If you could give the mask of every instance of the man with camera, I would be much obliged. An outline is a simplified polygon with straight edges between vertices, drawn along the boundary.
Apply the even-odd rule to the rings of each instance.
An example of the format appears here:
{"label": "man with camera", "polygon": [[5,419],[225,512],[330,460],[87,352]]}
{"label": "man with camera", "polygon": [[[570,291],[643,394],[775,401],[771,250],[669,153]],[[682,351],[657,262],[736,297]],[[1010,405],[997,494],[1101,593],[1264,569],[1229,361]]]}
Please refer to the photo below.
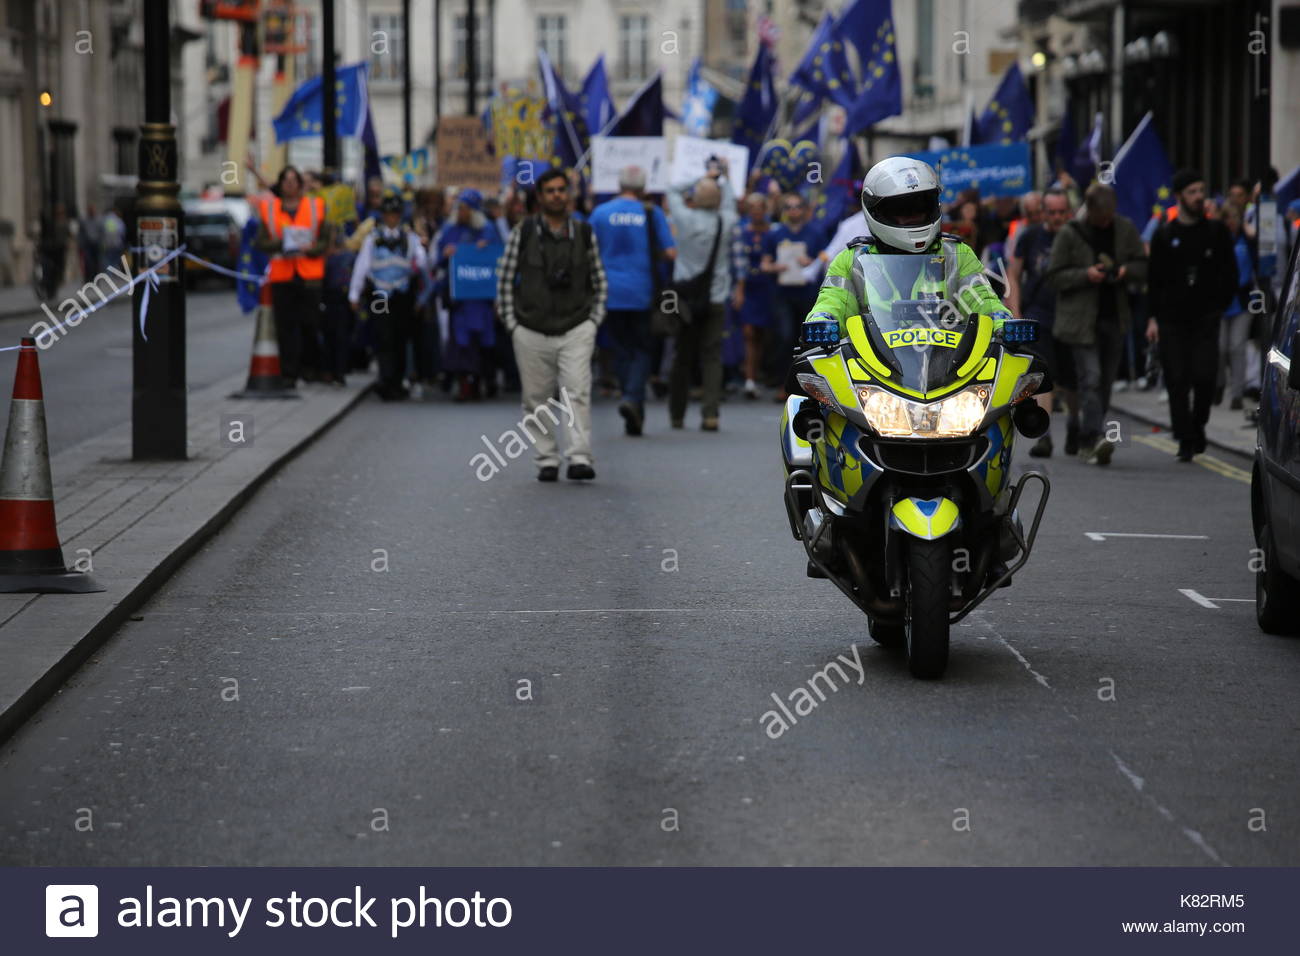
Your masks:
{"label": "man with camera", "polygon": [[591,446],[591,364],[598,326],[604,320],[607,282],[592,226],[568,215],[569,183],[564,171],[553,167],[540,174],[535,188],[541,214],[522,219],[510,233],[498,272],[497,299],[498,314],[511,338],[521,379],[523,412],[541,423],[534,443],[539,481],[557,481],[561,459],[551,426],[537,413],[558,391],[574,412],[568,435],[567,477],[572,480],[594,479]]}
{"label": "man with camera", "polygon": [[1135,225],[1116,211],[1117,201],[1113,187],[1094,182],[1085,193],[1083,217],[1060,229],[1053,241],[1047,280],[1057,294],[1054,336],[1057,347],[1064,346],[1073,365],[1076,381],[1076,407],[1070,407],[1070,417],[1079,417],[1079,458],[1089,464],[1109,465],[1115,444],[1105,432],[1111,390],[1123,352],[1125,336],[1131,318],[1126,285],[1144,280],[1146,272],[1145,251]]}
{"label": "man with camera", "polygon": [[1179,444],[1178,461],[1187,462],[1207,449],[1205,432],[1217,382],[1221,317],[1236,295],[1239,278],[1231,234],[1222,221],[1205,218],[1206,181],[1199,173],[1182,169],[1173,176],[1172,185],[1178,201],[1178,217],[1161,225],[1151,242],[1150,283],[1151,316],[1146,335],[1153,344],[1158,343],[1169,399],[1172,430]]}

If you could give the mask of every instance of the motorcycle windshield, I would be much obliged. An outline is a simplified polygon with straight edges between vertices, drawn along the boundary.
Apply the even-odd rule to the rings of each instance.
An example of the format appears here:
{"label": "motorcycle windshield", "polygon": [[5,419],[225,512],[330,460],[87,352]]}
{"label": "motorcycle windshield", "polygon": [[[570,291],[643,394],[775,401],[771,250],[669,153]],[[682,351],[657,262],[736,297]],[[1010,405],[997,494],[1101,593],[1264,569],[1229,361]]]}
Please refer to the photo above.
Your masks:
{"label": "motorcycle windshield", "polygon": [[897,369],[901,377],[890,380],[924,394],[949,384],[970,353],[977,325],[963,314],[950,290],[955,286],[955,262],[949,263],[946,256],[875,255],[861,257],[869,307],[862,317],[868,341],[857,346],[868,345],[887,365]]}

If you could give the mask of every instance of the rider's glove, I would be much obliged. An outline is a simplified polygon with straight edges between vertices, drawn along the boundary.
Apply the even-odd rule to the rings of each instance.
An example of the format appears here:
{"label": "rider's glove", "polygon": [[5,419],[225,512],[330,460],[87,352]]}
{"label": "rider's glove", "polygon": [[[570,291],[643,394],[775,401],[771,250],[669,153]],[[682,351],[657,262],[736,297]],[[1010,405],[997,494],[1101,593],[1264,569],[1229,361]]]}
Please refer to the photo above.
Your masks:
{"label": "rider's glove", "polygon": [[802,341],[808,346],[836,345],[840,338],[839,320],[828,313],[818,312],[808,316],[802,326],[801,333]]}
{"label": "rider's glove", "polygon": [[1003,310],[993,312],[989,314],[993,322],[994,333],[1001,333],[1006,322],[1014,317],[1009,311]]}

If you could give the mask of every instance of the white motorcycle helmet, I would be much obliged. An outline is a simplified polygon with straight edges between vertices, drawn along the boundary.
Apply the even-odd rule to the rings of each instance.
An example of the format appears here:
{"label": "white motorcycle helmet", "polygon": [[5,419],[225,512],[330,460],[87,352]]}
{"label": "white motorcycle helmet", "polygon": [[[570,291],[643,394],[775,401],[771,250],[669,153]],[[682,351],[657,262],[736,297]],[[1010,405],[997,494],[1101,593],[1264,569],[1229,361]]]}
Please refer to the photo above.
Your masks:
{"label": "white motorcycle helmet", "polygon": [[917,253],[926,250],[940,233],[942,216],[939,203],[941,187],[937,173],[929,164],[907,157],[892,157],[874,165],[864,179],[861,203],[872,237],[877,241],[906,252]]}

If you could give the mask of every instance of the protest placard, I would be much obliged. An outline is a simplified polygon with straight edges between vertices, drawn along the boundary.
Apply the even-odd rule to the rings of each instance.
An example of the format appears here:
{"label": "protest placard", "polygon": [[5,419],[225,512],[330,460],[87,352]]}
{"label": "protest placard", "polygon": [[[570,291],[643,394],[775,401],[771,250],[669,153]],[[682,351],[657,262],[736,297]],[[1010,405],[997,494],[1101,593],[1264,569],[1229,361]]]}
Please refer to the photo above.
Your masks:
{"label": "protest placard", "polygon": [[480,119],[475,117],[445,116],[439,121],[436,148],[438,181],[444,185],[476,189],[492,193],[497,192],[499,180],[499,161],[489,150],[488,136]]}
{"label": "protest placard", "polygon": [[666,140],[662,137],[607,137],[597,136],[592,138],[592,190],[596,193],[618,193],[618,176],[621,169],[628,166],[638,166],[646,172],[647,181],[646,190],[652,193],[665,192],[668,186],[668,168]]}

